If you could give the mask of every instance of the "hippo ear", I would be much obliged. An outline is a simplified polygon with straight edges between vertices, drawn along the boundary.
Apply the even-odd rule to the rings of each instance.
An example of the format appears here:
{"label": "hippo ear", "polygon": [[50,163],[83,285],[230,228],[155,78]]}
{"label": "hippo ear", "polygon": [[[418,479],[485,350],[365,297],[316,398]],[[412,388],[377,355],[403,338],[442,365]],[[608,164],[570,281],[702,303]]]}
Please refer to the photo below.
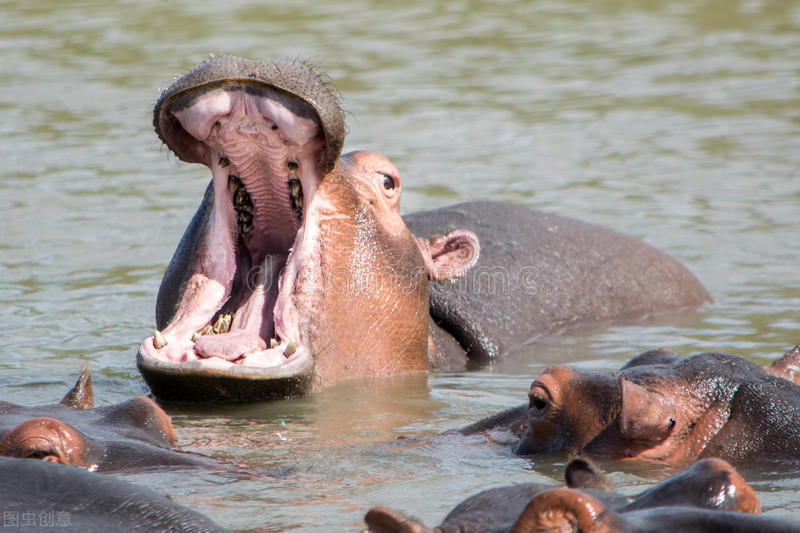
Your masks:
{"label": "hippo ear", "polygon": [[625,373],[620,374],[621,408],[617,421],[617,427],[623,439],[647,446],[653,446],[662,442],[671,434],[675,427],[677,414],[674,408],[667,399],[625,378]]}
{"label": "hippo ear", "polygon": [[385,507],[376,507],[369,510],[364,519],[367,526],[363,533],[434,533],[434,531],[415,520],[411,519],[392,509]]}
{"label": "hippo ear", "polygon": [[664,364],[665,365],[672,364],[680,359],[675,353],[667,349],[662,348],[658,348],[643,352],[632,359],[621,368],[623,370],[637,366],[654,365]]}
{"label": "hippo ear", "polygon": [[569,488],[583,489],[587,488],[611,492],[615,492],[616,488],[596,466],[587,460],[582,458],[574,458],[567,466],[565,472],[565,477],[566,483]]}
{"label": "hippo ear", "polygon": [[480,249],[478,237],[471,230],[453,230],[446,234],[433,236],[427,239],[417,238],[416,240],[425,262],[429,280],[434,281],[441,281],[458,279],[466,273],[478,260]]}
{"label": "hippo ear", "polygon": [[86,410],[94,408],[94,401],[93,388],[91,374],[88,363],[84,363],[79,376],[75,385],[61,400],[60,404],[77,409]]}
{"label": "hippo ear", "polygon": [[797,385],[800,385],[800,345],[796,345],[779,359],[773,362],[771,366],[764,368],[768,373],[788,380],[793,382]]}
{"label": "hippo ear", "polygon": [[618,531],[619,521],[617,517],[612,511],[606,510],[605,506],[598,500],[584,492],[570,489],[553,489],[541,493],[532,499],[523,511],[511,529],[511,533],[530,533],[538,531],[584,532],[599,531]]}

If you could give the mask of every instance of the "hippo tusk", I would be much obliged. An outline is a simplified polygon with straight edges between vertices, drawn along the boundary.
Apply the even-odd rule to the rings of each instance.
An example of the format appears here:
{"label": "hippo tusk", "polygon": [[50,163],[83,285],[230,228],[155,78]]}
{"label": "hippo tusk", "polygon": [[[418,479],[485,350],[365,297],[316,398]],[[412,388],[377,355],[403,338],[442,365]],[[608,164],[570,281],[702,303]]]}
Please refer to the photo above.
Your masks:
{"label": "hippo tusk", "polygon": [[157,349],[161,349],[167,345],[167,341],[159,330],[155,330],[153,338],[153,346]]}

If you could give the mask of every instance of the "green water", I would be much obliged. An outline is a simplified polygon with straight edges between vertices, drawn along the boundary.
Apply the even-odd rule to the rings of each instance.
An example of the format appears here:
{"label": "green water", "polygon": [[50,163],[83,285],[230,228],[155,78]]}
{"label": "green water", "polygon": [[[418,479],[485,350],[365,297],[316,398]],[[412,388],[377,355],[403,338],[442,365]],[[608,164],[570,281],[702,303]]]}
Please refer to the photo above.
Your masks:
{"label": "green water", "polygon": [[[506,447],[440,440],[416,448],[387,445],[399,435],[419,436],[466,424],[494,411],[523,402],[531,380],[550,364],[564,362],[592,369],[614,369],[640,350],[662,345],[684,355],[718,350],[766,362],[800,341],[800,274],[800,5],[791,1],[592,1],[408,2],[368,1],[260,3],[250,0],[221,2],[87,1],[53,2],[0,2],[0,153],[3,165],[0,187],[0,399],[37,405],[59,400],[85,360],[91,362],[99,404],[114,403],[147,391],[134,366],[136,347],[152,329],[155,294],[164,269],[210,175],[205,167],[182,165],[161,146],[151,128],[151,109],[161,89],[211,53],[263,58],[297,55],[318,65],[341,91],[350,131],[345,148],[385,152],[402,172],[404,213],[472,199],[513,202],[608,226],[644,239],[685,263],[711,291],[716,303],[701,312],[574,331],[528,345],[494,367],[477,372],[348,384],[307,398],[211,410],[171,410],[183,447],[255,465],[293,466],[302,473],[283,479],[235,479],[215,474],[148,473],[125,477],[154,487],[236,529],[328,531],[358,530],[365,510],[376,504],[390,505],[435,525],[457,501],[484,488],[523,481],[560,481],[563,456],[532,460],[512,457]],[[747,471],[768,515],[800,517],[800,472]],[[625,493],[652,482],[659,472],[629,468],[611,476]]]}

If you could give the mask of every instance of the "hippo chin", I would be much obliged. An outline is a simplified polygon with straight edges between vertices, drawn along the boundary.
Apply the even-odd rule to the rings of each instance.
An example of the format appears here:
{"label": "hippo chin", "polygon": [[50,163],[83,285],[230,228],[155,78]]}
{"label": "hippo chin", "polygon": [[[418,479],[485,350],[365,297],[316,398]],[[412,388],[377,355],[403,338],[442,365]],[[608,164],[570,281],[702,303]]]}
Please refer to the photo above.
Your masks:
{"label": "hippo chin", "polygon": [[521,436],[514,453],[527,455],[562,451],[607,459],[635,459],[684,466],[699,458],[716,457],[735,463],[769,460],[797,460],[800,455],[800,366],[800,347],[796,347],[765,369],[740,357],[710,352],[681,359],[668,350],[659,349],[641,353],[616,373],[584,372],[568,366],[551,367],[533,382],[529,394],[529,403],[488,418],[459,431],[465,435],[505,427]]}
{"label": "hippo chin", "polygon": [[[561,520],[568,522],[562,514],[567,514],[558,503],[570,502],[570,508],[579,509],[581,500],[591,501],[592,509],[602,510],[595,515],[596,519],[603,513],[614,515],[617,525],[626,523],[627,516],[639,521],[644,516],[653,519],[659,515],[670,515],[681,523],[702,525],[704,519],[720,527],[733,524],[747,514],[757,514],[761,512],[760,502],[752,489],[732,466],[718,458],[699,461],[686,470],[635,496],[623,496],[615,493],[613,484],[592,465],[583,459],[575,459],[568,464],[565,474],[568,489],[537,483],[526,483],[489,489],[472,496],[458,504],[434,530],[388,507],[375,507],[364,516],[368,533],[486,533],[544,531],[574,531],[555,527]],[[578,531],[591,531],[592,520],[587,520]],[[545,522],[548,511],[555,521],[549,528]],[[757,524],[772,525],[776,522],[765,520],[753,522]]]}
{"label": "hippo chin", "polygon": [[701,305],[710,298],[696,279],[675,261],[642,242],[590,224],[486,201],[403,217],[399,215],[401,183],[397,169],[380,153],[355,152],[340,157],[346,127],[335,95],[312,70],[297,61],[259,62],[224,56],[202,64],[167,88],[154,108],[154,125],[159,136],[181,160],[208,165],[213,178],[163,277],[156,304],[156,332],[139,346],[137,365],[154,394],[161,402],[210,403],[254,400],[304,394],[343,379],[425,371],[431,368],[463,368],[468,359],[484,363],[540,334],[576,323],[639,316],[654,312]]}
{"label": "hippo chin", "polygon": [[0,402],[0,456],[39,460],[73,466],[95,471],[115,471],[154,466],[179,466],[216,468],[232,466],[208,457],[173,449],[177,440],[169,415],[149,398],[141,396],[119,404],[95,408],[90,371],[85,364],[76,383],[59,404],[34,407],[21,406],[7,402]]}

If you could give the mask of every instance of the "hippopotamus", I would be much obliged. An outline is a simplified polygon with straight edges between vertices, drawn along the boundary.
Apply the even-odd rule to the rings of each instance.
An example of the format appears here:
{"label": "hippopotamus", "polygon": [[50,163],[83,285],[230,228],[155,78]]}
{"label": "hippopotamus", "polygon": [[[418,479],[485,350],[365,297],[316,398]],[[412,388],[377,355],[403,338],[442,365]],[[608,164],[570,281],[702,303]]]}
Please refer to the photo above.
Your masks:
{"label": "hippopotamus", "polygon": [[[565,474],[568,490],[550,485],[538,483],[526,483],[489,489],[468,498],[456,506],[436,528],[432,529],[388,507],[375,507],[364,516],[370,533],[496,533],[510,531],[537,531],[522,527],[540,518],[543,509],[560,513],[558,505],[553,502],[553,494],[568,494],[571,500],[590,499],[598,509],[627,517],[629,513],[641,513],[688,516],[683,523],[693,523],[688,517],[694,516],[699,509],[706,509],[711,516],[720,511],[731,511],[719,524],[731,523],[747,515],[742,513],[760,513],[760,504],[753,490],[730,464],[718,459],[707,459],[699,461],[686,470],[637,495],[623,496],[615,493],[613,485],[588,461],[579,457],[568,464]],[[653,513],[652,508],[665,508]]]}
{"label": "hippopotamus", "polygon": [[514,453],[525,455],[561,451],[611,459],[640,459],[684,467],[699,458],[718,457],[736,464],[762,460],[798,460],[800,452],[800,347],[795,347],[766,369],[741,357],[718,353],[705,353],[683,358],[666,349],[651,350],[638,355],[615,373],[584,372],[568,366],[551,367],[535,380],[530,388],[528,404],[514,408],[460,430],[467,434],[504,426],[521,435]]}
{"label": "hippopotamus", "polygon": [[14,458],[0,457],[0,507],[3,511],[3,530],[40,532],[51,531],[68,531],[106,533],[112,531],[167,531],[178,533],[222,532],[226,530],[201,514],[175,502],[153,490],[120,479],[45,461],[32,461]]}
{"label": "hippopotamus", "polygon": [[0,456],[34,459],[73,466],[95,471],[115,471],[152,466],[175,466],[219,468],[225,463],[205,456],[173,449],[177,440],[169,415],[151,399],[141,396],[118,404],[95,408],[91,374],[88,365],[84,365],[75,386],[66,394],[59,404],[30,407],[0,401]]}
{"label": "hippopotamus", "polygon": [[584,322],[622,318],[703,305],[710,297],[695,277],[671,258],[640,241],[603,228],[562,217],[491,202],[477,202],[401,217],[399,204],[402,185],[399,170],[383,155],[369,151],[341,154],[345,133],[344,117],[335,93],[314,70],[296,60],[261,62],[226,56],[209,59],[165,89],[154,108],[154,127],[160,139],[180,160],[207,165],[213,177],[163,276],[156,303],[156,331],[139,346],[136,365],[159,402],[212,403],[255,400],[305,394],[345,379],[464,367],[469,360],[483,364],[542,333]]}
{"label": "hippopotamus", "polygon": [[540,494],[532,499],[517,521],[508,531],[512,533],[523,533],[535,531],[550,531],[584,533],[650,533],[656,531],[677,531],[689,533],[716,533],[722,531],[734,533],[800,533],[800,526],[797,522],[763,516],[678,506],[664,506],[626,512],[621,512],[610,509],[599,500],[583,492],[569,489],[555,489]]}

